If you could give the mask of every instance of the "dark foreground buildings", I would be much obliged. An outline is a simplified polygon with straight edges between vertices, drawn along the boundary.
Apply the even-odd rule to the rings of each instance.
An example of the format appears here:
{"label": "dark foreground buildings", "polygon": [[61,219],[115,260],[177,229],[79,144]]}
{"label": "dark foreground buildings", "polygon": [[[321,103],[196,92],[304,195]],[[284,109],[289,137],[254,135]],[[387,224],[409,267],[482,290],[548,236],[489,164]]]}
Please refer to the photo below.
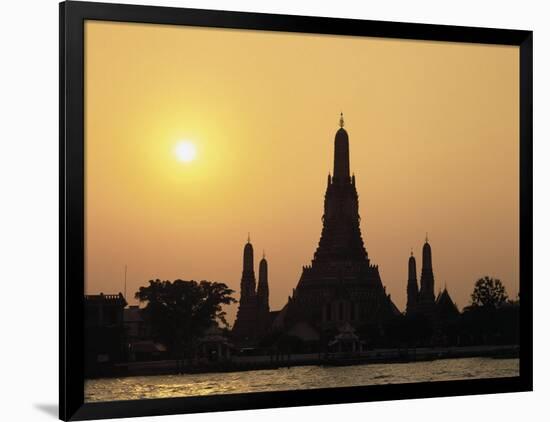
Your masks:
{"label": "dark foreground buildings", "polygon": [[431,247],[427,238],[422,249],[422,265],[418,284],[416,260],[412,253],[408,260],[407,299],[406,312],[400,312],[386,292],[377,266],[371,262],[361,235],[358,198],[355,176],[350,174],[349,155],[349,138],[342,117],[334,142],[334,167],[332,175],[328,175],[320,240],[310,264],[303,267],[298,283],[282,309],[270,312],[269,301],[268,265],[264,254],[259,264],[257,284],[254,260],[254,250],[249,238],[244,247],[239,306],[236,320],[230,335],[215,324],[200,334],[190,352],[185,354],[172,345],[170,349],[153,338],[154,321],[137,306],[127,307],[123,295],[85,295],[86,376],[102,376],[115,373],[121,362],[184,359],[198,366],[211,362],[229,362],[234,353],[268,353],[277,361],[283,354],[321,352],[360,352],[368,348],[394,348],[441,345],[516,344],[519,338],[519,301],[508,302],[499,308],[467,307],[461,314],[446,288],[436,296]]}
{"label": "dark foreground buildings", "polygon": [[108,370],[112,365],[127,360],[126,335],[123,318],[123,313],[127,303],[125,299],[121,293],[114,295],[105,295],[102,293],[98,295],[85,295],[84,299],[85,311],[85,324],[84,328],[86,352],[85,355],[85,372],[87,376],[92,375],[99,375]]}

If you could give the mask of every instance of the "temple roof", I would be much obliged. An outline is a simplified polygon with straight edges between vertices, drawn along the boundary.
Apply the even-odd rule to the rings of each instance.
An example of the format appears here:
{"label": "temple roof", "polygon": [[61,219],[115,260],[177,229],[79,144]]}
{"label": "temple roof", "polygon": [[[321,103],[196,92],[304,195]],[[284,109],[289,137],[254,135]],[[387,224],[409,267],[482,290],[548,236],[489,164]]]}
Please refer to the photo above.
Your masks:
{"label": "temple roof", "polygon": [[273,321],[273,328],[278,329],[283,329],[286,316],[286,315],[288,311],[288,303],[279,311],[278,311]]}
{"label": "temple roof", "polygon": [[458,314],[459,311],[456,305],[452,300],[452,299],[446,287],[442,292],[439,293],[437,297],[435,302],[439,312],[442,312],[448,314]]}

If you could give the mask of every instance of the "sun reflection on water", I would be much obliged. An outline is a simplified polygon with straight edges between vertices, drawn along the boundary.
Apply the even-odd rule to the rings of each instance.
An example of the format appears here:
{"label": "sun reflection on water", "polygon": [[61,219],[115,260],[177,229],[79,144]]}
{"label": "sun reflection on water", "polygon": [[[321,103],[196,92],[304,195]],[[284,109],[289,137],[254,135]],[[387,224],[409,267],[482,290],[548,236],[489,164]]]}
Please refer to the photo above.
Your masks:
{"label": "sun reflection on water", "polygon": [[306,366],[265,370],[223,373],[192,374],[132,377],[88,380],[85,384],[85,402],[197,396],[238,393],[290,390],[413,382],[519,376],[519,359],[468,358],[397,364],[377,364],[336,367]]}

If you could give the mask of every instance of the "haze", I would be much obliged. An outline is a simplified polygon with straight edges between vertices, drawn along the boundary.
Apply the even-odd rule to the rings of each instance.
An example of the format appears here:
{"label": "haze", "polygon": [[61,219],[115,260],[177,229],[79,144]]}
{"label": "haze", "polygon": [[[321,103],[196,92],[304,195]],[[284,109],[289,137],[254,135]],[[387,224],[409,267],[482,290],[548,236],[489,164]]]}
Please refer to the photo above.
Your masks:
{"label": "haze", "polygon": [[[85,277],[86,293],[116,293],[124,291],[124,269],[127,264],[127,298],[132,305],[134,292],[152,278],[223,281],[239,293],[243,247],[249,231],[255,251],[256,271],[263,249],[269,262],[270,309],[279,310],[297,282],[303,265],[309,264],[320,236],[323,200],[328,172],[332,171],[333,142],[342,110],[350,138],[351,168],[356,177],[363,238],[372,263],[379,264],[382,280],[399,309],[405,310],[407,262],[412,246],[420,269],[422,245],[427,231],[432,245],[436,292],[445,285],[460,308],[467,304],[476,279],[486,275],[501,278],[511,298],[517,294],[519,263],[519,53],[517,47],[233,30],[90,21],[85,24],[85,201],[86,205]],[[192,142],[197,156],[190,162],[179,161],[173,150],[180,141]],[[229,319],[233,321],[237,306],[228,309]]]}

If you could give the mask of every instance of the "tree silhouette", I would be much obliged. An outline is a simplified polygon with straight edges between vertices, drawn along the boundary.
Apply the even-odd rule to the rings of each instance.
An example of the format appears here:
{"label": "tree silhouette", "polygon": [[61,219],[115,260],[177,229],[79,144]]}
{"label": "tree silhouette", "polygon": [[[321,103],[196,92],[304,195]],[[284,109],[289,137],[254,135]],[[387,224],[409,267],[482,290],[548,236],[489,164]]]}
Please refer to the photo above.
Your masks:
{"label": "tree silhouette", "polygon": [[508,299],[505,288],[499,279],[495,279],[485,276],[485,277],[476,281],[474,290],[471,296],[472,307],[479,307],[496,308],[504,304]]}
{"label": "tree silhouette", "polygon": [[199,282],[178,280],[172,281],[162,281],[158,280],[150,280],[148,287],[141,287],[135,296],[140,302],[146,302],[144,312],[151,324],[153,337],[168,346],[172,353],[178,354],[189,349],[193,343],[211,324],[219,322],[224,326],[228,326],[222,306],[236,302],[231,295],[235,292],[223,283],[204,281]]}

